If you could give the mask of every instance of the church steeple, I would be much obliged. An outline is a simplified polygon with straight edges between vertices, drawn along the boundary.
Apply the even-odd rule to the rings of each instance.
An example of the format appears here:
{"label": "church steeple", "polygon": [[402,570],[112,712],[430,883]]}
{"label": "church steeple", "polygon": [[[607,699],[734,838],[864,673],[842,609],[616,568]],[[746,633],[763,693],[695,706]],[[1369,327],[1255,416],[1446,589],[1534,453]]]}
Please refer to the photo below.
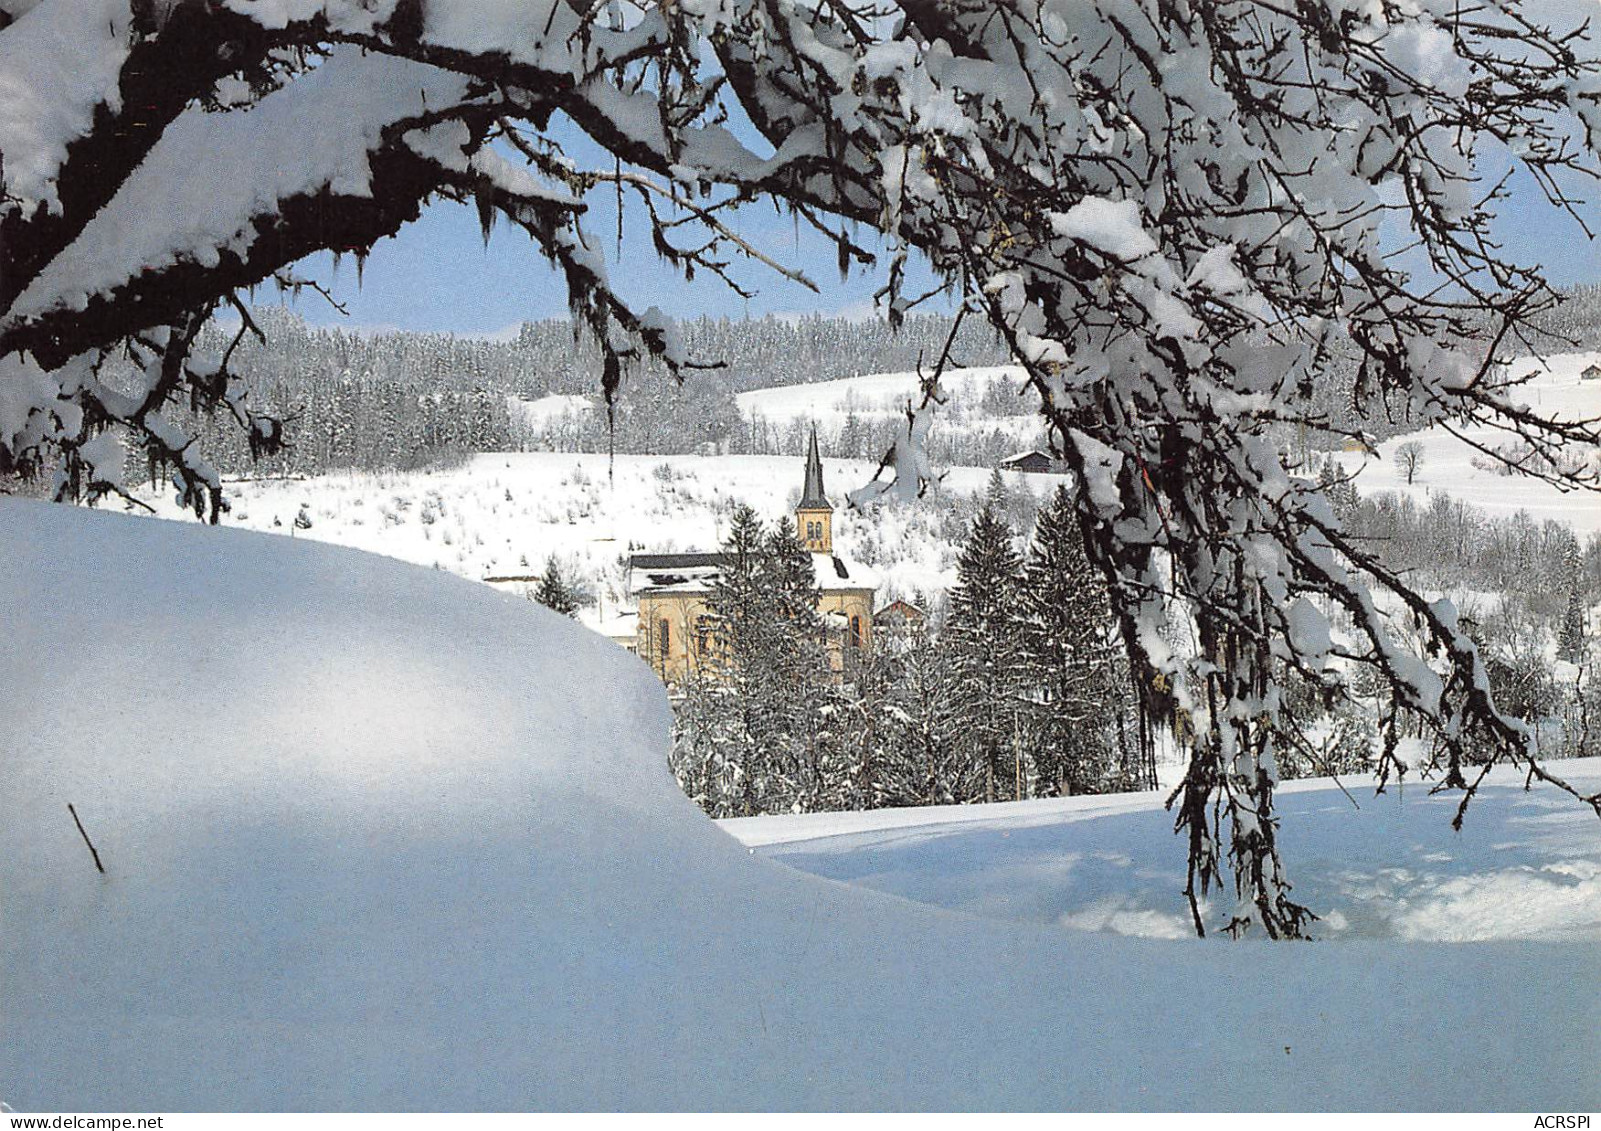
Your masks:
{"label": "church steeple", "polygon": [[831,523],[833,509],[824,492],[823,475],[815,427],[813,425],[806,464],[802,497],[797,507],[796,528],[802,542],[811,553],[832,554]]}
{"label": "church steeple", "polygon": [[803,493],[798,509],[814,509],[833,510],[824,493],[822,465],[820,459],[816,431],[813,425],[805,470]]}

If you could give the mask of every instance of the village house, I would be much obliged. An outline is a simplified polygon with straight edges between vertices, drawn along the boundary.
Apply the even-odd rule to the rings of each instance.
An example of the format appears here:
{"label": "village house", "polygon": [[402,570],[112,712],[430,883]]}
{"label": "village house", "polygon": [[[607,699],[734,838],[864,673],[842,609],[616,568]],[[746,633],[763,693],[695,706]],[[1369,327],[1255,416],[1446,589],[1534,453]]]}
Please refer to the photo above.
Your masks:
{"label": "village house", "polygon": [[[637,610],[635,651],[648,662],[671,688],[715,662],[707,598],[724,565],[724,554],[714,553],[636,554],[629,559],[629,591]],[[810,554],[819,592],[818,609],[824,615],[831,669],[843,672],[849,652],[866,646],[872,641],[874,597],[880,583],[873,571],[834,552],[832,537],[833,508],[824,491],[822,467],[814,430],[806,460],[802,495],[795,512],[796,532]]]}
{"label": "village house", "polygon": [[927,623],[927,614],[915,605],[902,599],[897,599],[874,612],[874,625],[878,631],[908,637],[925,630]]}
{"label": "village house", "polygon": [[999,466],[1002,470],[1036,474],[1060,472],[1064,467],[1048,453],[1038,449],[1032,449],[1016,453],[1001,460]]}

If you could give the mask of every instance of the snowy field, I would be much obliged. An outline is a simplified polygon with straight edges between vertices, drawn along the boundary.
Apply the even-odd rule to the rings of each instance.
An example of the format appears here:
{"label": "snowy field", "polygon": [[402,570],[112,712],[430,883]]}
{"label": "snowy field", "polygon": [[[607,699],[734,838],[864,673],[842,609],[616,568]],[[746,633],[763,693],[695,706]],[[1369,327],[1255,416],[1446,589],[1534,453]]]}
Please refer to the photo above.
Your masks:
{"label": "snowy field", "polygon": [[524,426],[535,432],[564,417],[571,415],[586,415],[594,411],[594,400],[590,397],[577,394],[553,394],[530,400],[513,398],[509,403],[514,411],[519,415]]}
{"label": "snowy field", "polygon": [[[1455,876],[1482,918],[1496,882],[1503,914],[1488,941],[1422,942],[1402,926],[1421,887],[1398,877],[1391,910],[1358,916],[1356,898],[1337,905],[1349,927],[1309,946],[1119,936],[1131,913],[1174,911],[1176,892],[1157,905],[1180,851],[1151,798],[1112,799],[1107,815],[1023,804],[958,828],[892,829],[899,815],[828,819],[822,829],[861,839],[860,865],[813,839],[750,849],[701,816],[665,769],[668,711],[661,685],[642,664],[569,621],[478,584],[335,546],[0,498],[0,711],[7,742],[0,794],[0,1097],[14,1109],[996,1108],[1593,1110],[1601,1104],[1601,984],[1594,909],[1542,912],[1541,942],[1509,916],[1539,892],[1593,884],[1596,838],[1545,796],[1492,790],[1458,839],[1415,790],[1353,821],[1341,796],[1313,787],[1289,799],[1314,828],[1285,830],[1294,873],[1312,898],[1384,866],[1437,877],[1429,898],[1447,899]],[[903,891],[984,914],[936,907],[789,869],[765,852],[823,870],[908,874]],[[1127,893],[1096,931],[1063,927],[1091,891]],[[66,805],[73,804],[107,868],[99,875]],[[1069,849],[1050,876],[1050,840]],[[1448,937],[1443,912],[1422,935]]]}
{"label": "snowy field", "polygon": [[[1427,784],[1413,783],[1376,797],[1369,776],[1344,779],[1349,798],[1327,780],[1288,782],[1278,797],[1283,823],[1281,846],[1299,897],[1320,912],[1313,934],[1321,938],[1459,941],[1507,939],[1601,941],[1601,824],[1592,812],[1553,790],[1523,791],[1521,777],[1491,777],[1461,833],[1450,830],[1454,798],[1429,796]],[[1183,938],[1193,930],[1180,894],[1185,882],[1183,856],[1161,793],[1057,799],[995,805],[739,819],[720,824],[762,854],[803,871],[976,915],[1151,937]],[[1601,759],[1550,763],[1552,769],[1589,793],[1601,788]]]}
{"label": "snowy field", "polygon": [[[226,484],[233,509],[224,524],[353,547],[475,579],[538,574],[550,554],[559,555],[600,587],[600,595],[612,605],[622,597],[623,573],[617,561],[633,547],[657,553],[716,549],[726,533],[728,517],[737,501],[752,504],[766,523],[793,512],[804,474],[800,457],[617,455],[610,475],[605,454],[519,453],[480,455],[458,470],[405,473],[342,473],[301,480],[239,480]],[[844,493],[871,480],[876,464],[824,459],[826,489],[836,506],[834,533],[837,551],[873,567],[886,581],[881,600],[954,583],[955,548],[934,534],[932,506],[885,507],[864,515],[844,508]],[[949,468],[940,490],[970,494],[984,491],[989,469]],[[1009,487],[1043,495],[1060,477],[1004,473]],[[141,492],[163,517],[194,519],[167,492]],[[303,508],[311,526],[298,530],[294,523]]]}
{"label": "snowy field", "polygon": [[[1432,493],[1445,493],[1501,518],[1525,510],[1537,521],[1552,519],[1569,522],[1581,539],[1601,532],[1601,495],[1563,490],[1526,476],[1497,474],[1483,449],[1510,450],[1515,437],[1486,427],[1459,429],[1460,436],[1438,426],[1424,431],[1395,437],[1380,446],[1377,456],[1346,452],[1337,455],[1347,471],[1356,473],[1355,486],[1364,496],[1386,491],[1409,495],[1423,504]],[[1542,363],[1526,357],[1510,364],[1512,376],[1536,375],[1516,393],[1517,399],[1555,418],[1573,421],[1601,418],[1601,381],[1583,381],[1579,374],[1588,365],[1601,363],[1601,353],[1554,355]],[[1414,483],[1409,485],[1394,458],[1397,447],[1412,440],[1423,444],[1423,457]],[[1573,453],[1593,462],[1598,452]]]}
{"label": "snowy field", "polygon": [[[794,420],[810,421],[834,433],[852,416],[863,422],[903,419],[908,398],[918,398],[921,382],[915,371],[864,375],[749,391],[735,397],[741,413],[748,418],[759,418],[778,425]],[[1020,444],[1033,444],[1043,431],[1037,397],[1022,387],[1022,370],[1014,366],[958,368],[947,372],[940,382],[947,401],[937,412],[936,428],[945,431],[973,431],[986,433],[998,429],[1016,436]],[[1003,381],[1019,392],[1003,403],[1004,411],[987,411],[980,402],[991,387]]]}

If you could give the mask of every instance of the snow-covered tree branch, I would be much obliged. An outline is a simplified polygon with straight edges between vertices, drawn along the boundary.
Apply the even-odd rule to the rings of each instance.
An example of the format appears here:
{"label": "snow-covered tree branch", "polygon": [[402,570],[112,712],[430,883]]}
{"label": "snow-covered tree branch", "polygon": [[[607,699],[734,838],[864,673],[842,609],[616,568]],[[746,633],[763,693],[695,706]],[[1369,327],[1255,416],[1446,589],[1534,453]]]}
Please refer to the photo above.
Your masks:
{"label": "snow-covered tree branch", "polygon": [[[193,355],[198,326],[226,306],[249,322],[244,294],[316,250],[361,253],[439,197],[477,201],[486,231],[503,216],[562,272],[579,322],[600,341],[608,392],[643,355],[692,366],[669,320],[614,289],[597,238],[583,230],[584,192],[600,183],[643,195],[659,253],[685,271],[721,271],[730,256],[771,259],[737,231],[739,205],[774,198],[835,240],[842,269],[876,264],[851,225],[876,227],[892,249],[881,298],[892,321],[921,301],[901,288],[906,255],[923,254],[973,312],[986,314],[1027,372],[1060,453],[1079,474],[1086,551],[1106,575],[1137,668],[1164,681],[1198,725],[1189,771],[1176,802],[1190,845],[1195,913],[1229,857],[1238,901],[1224,922],[1294,936],[1306,922],[1279,868],[1272,801],[1275,751],[1297,738],[1276,690],[1287,668],[1337,694],[1351,666],[1374,668],[1392,687],[1391,755],[1400,711],[1432,726],[1443,783],[1471,795],[1476,767],[1507,758],[1543,778],[1522,726],[1496,709],[1483,665],[1448,603],[1428,601],[1343,534],[1318,485],[1287,470],[1273,439],[1285,426],[1333,430],[1311,394],[1336,347],[1360,353],[1356,394],[1366,412],[1502,428],[1536,452],[1601,440],[1596,422],[1552,421],[1517,403],[1499,361],[1553,297],[1538,273],[1497,244],[1491,221],[1515,167],[1582,228],[1577,190],[1596,174],[1601,78],[1585,28],[1549,25],[1515,0],[1378,2],[1238,0],[688,0],[458,4],[434,0],[0,0],[0,473],[58,467],[62,495],[116,489],[106,428],[120,426],[167,464],[197,509],[219,511],[219,480],[165,410],[181,400],[230,410],[264,451],[283,442],[279,423],[252,414],[223,358]],[[559,144],[577,128],[616,159],[612,169],[581,169]],[[921,414],[914,407],[895,467],[916,469]],[[1405,613],[1422,625],[1423,654],[1403,648],[1390,620]],[[1194,643],[1182,656],[1158,629],[1179,618]],[[1335,609],[1355,628],[1331,633]]]}

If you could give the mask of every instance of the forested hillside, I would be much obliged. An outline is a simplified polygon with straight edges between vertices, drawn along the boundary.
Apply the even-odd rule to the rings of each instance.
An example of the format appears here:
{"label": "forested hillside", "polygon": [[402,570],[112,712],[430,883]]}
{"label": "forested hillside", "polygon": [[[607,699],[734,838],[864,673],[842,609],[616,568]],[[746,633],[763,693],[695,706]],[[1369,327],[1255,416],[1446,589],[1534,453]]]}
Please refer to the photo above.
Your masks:
{"label": "forested hillside", "polygon": [[[246,333],[234,352],[233,366],[248,376],[254,407],[289,419],[289,451],[255,464],[242,436],[220,419],[193,419],[206,450],[227,474],[313,474],[332,469],[396,470],[452,463],[473,452],[516,450],[609,451],[683,455],[711,445],[725,452],[790,455],[785,433],[752,433],[741,420],[733,397],[746,390],[876,372],[910,370],[938,355],[951,331],[949,318],[910,316],[897,334],[883,322],[825,318],[738,320],[702,318],[681,323],[680,331],[689,355],[718,367],[696,371],[681,383],[653,363],[639,379],[624,382],[609,415],[600,394],[601,358],[592,341],[576,338],[567,321],[530,322],[508,341],[400,331],[371,334],[311,325],[286,307],[266,307],[255,316],[261,335]],[[1005,355],[988,330],[971,321],[959,334],[952,357],[965,364],[999,363]],[[533,420],[516,411],[516,403],[562,394],[592,397],[591,408]],[[865,434],[851,441],[852,452],[829,450],[829,455],[878,457],[880,436]],[[212,326],[201,344],[219,353],[227,349],[238,327]]]}
{"label": "forested hillside", "polygon": [[[746,420],[734,400],[739,393],[866,374],[909,371],[937,356],[950,332],[949,318],[910,316],[898,333],[879,320],[832,318],[694,319],[679,326],[689,355],[721,367],[696,371],[681,383],[652,363],[642,379],[623,383],[609,415],[600,393],[601,358],[592,341],[575,338],[567,320],[531,321],[506,340],[398,331],[374,333],[310,325],[288,307],[263,307],[255,316],[262,335],[245,334],[235,351],[235,367],[248,376],[256,409],[288,417],[289,451],[254,463],[242,436],[219,419],[194,419],[207,450],[228,474],[313,474],[332,469],[397,470],[449,465],[476,451],[531,450],[681,454],[711,450],[740,454],[800,454],[807,432],[805,421]],[[1404,411],[1357,415],[1358,364],[1354,348],[1312,393],[1331,426],[1361,427],[1382,439],[1417,427]],[[1564,304],[1540,320],[1549,336],[1533,345],[1548,349],[1601,348],[1601,287],[1577,287],[1566,293]],[[1015,429],[962,429],[932,436],[933,456],[941,463],[984,467],[1027,443]],[[819,428],[824,453],[837,458],[878,459],[893,440],[894,421],[848,418]],[[952,357],[963,365],[1000,365],[1010,359],[988,329],[972,321],[959,331]],[[559,395],[587,398],[587,406],[528,416],[516,404]],[[205,346],[226,351],[235,330],[225,325],[207,329]],[[1312,448],[1334,446],[1331,435],[1284,436]],[[1259,364],[1271,365],[1271,351],[1262,352]]]}

